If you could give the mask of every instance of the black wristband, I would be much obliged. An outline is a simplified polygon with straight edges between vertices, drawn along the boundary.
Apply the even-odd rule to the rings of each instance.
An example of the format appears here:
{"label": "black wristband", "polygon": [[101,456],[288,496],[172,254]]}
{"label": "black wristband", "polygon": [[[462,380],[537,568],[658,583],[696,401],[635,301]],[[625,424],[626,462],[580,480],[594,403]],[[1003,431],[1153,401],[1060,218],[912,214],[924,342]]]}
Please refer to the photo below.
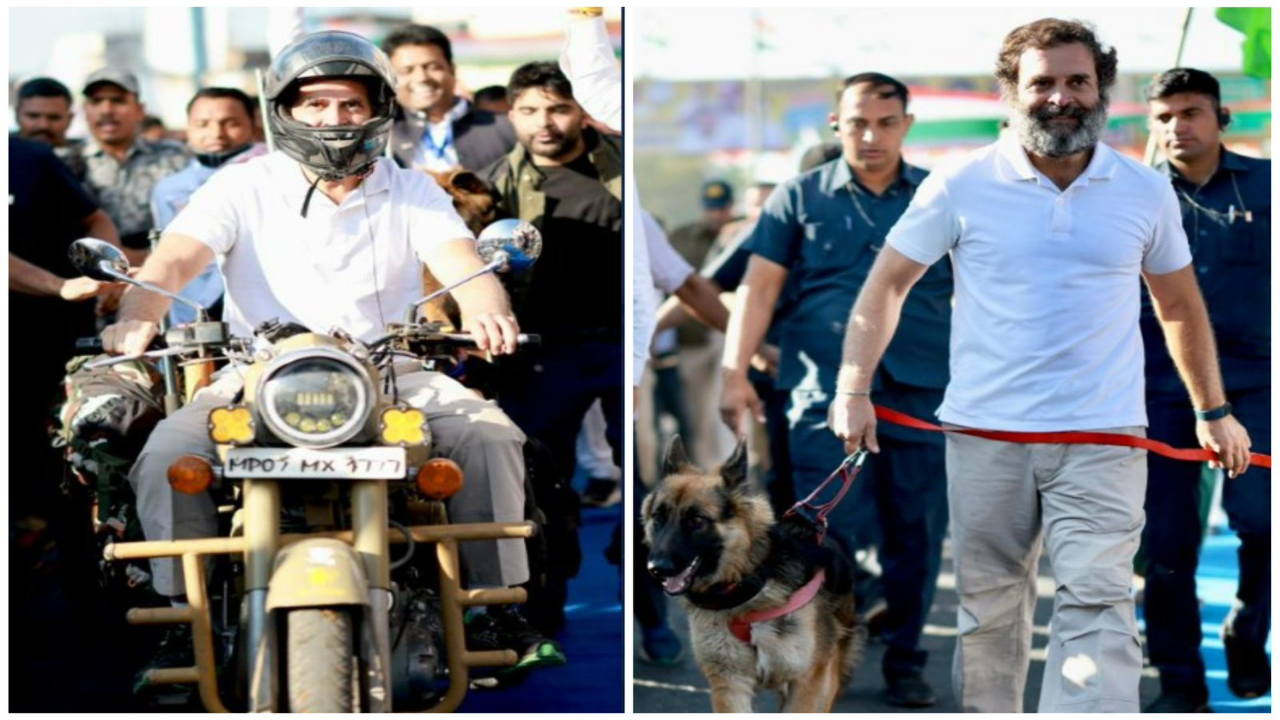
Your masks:
{"label": "black wristband", "polygon": [[1198,421],[1212,421],[1221,419],[1233,413],[1231,404],[1228,402],[1219,407],[1205,411],[1195,410],[1195,415]]}

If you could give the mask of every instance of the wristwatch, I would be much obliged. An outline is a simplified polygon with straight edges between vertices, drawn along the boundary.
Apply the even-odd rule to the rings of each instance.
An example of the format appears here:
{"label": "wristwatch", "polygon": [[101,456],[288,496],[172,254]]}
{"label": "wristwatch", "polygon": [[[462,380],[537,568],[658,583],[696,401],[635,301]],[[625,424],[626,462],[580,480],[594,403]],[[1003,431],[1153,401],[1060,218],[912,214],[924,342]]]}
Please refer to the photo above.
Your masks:
{"label": "wristwatch", "polygon": [[1221,406],[1213,409],[1204,411],[1198,410],[1194,410],[1197,420],[1202,421],[1212,421],[1221,419],[1233,413],[1231,404],[1228,401]]}

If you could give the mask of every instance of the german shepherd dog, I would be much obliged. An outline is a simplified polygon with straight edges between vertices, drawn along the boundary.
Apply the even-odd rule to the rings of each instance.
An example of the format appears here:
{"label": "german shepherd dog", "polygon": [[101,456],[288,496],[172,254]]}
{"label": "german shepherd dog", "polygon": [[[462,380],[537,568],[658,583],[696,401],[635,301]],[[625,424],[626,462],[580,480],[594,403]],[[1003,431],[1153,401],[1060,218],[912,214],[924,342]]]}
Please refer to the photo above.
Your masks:
{"label": "german shepherd dog", "polygon": [[[867,634],[855,615],[851,561],[832,541],[819,542],[817,530],[810,520],[795,514],[777,522],[767,499],[749,489],[746,443],[741,440],[730,458],[717,472],[707,473],[692,465],[678,437],[672,441],[663,464],[664,478],[642,504],[643,531],[649,550],[649,570],[670,596],[680,596],[688,611],[695,659],[710,685],[713,709],[717,712],[751,712],[754,693],[759,686],[779,692],[782,712],[830,712],[837,697],[851,678]],[[756,619],[790,606],[793,611],[770,619]],[[812,599],[796,608],[807,595]]]}

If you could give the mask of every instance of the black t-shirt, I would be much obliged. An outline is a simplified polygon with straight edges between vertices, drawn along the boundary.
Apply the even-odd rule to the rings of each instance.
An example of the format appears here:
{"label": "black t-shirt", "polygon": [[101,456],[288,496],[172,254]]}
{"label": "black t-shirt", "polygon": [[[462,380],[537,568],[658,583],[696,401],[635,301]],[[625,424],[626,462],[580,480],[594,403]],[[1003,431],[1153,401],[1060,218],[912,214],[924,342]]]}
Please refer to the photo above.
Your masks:
{"label": "black t-shirt", "polygon": [[[71,243],[84,235],[83,219],[98,208],[64,165],[46,145],[10,136],[9,141],[9,251],[20,258],[64,278],[81,275],[69,261],[67,251]],[[93,302],[69,303],[57,298],[37,297],[9,291],[11,332],[34,332],[47,342],[55,344],[60,357],[71,350],[71,339],[93,334]]]}
{"label": "black t-shirt", "polygon": [[623,271],[625,260],[622,232],[622,203],[606,189],[588,155],[584,154],[566,166],[541,167],[545,179],[541,187],[547,201],[540,229],[543,235],[543,253],[533,268],[527,294],[518,312],[522,329],[550,337],[591,337],[597,339],[621,339],[624,313]]}

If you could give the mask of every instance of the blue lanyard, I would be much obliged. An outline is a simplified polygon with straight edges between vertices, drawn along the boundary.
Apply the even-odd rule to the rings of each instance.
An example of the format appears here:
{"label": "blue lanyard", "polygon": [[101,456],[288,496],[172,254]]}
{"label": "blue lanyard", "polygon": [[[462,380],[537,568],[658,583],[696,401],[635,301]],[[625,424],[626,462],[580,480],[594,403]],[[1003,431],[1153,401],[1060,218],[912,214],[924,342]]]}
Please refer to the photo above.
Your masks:
{"label": "blue lanyard", "polygon": [[446,127],[446,134],[443,143],[437,147],[433,138],[430,124],[426,127],[423,137],[423,142],[426,148],[439,160],[444,160],[446,151],[452,144],[452,123],[450,122]]}

